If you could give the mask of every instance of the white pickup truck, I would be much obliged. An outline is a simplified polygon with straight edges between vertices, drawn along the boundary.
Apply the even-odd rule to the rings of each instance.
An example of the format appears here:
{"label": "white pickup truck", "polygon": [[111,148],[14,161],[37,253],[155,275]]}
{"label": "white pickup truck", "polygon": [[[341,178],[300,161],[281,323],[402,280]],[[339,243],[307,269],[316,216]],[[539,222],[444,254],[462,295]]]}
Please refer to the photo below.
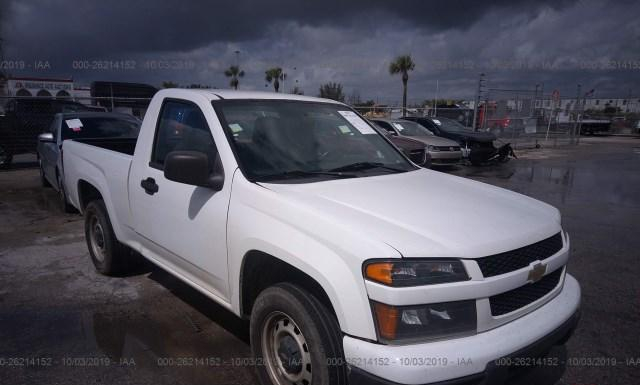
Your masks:
{"label": "white pickup truck", "polygon": [[171,89],[158,92],[151,102],[137,140],[106,139],[65,141],[64,173],[69,202],[85,215],[86,241],[96,270],[107,275],[127,268],[132,249],[243,318],[250,319],[250,335],[258,376],[262,384],[442,384],[500,383],[521,362],[543,356],[554,345],[566,342],[579,319],[580,285],[566,270],[570,246],[557,209],[534,199],[481,183],[417,167],[347,105],[324,99],[273,93]]}

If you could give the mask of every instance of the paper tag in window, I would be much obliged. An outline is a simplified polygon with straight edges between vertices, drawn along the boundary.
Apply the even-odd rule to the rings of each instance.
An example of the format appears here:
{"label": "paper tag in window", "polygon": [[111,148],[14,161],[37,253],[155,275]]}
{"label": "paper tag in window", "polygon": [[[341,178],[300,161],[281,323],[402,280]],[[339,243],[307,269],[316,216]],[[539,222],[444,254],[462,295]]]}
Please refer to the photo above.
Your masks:
{"label": "paper tag in window", "polygon": [[238,133],[244,130],[242,128],[239,124],[235,123],[231,123],[233,124],[229,124],[229,128],[231,129],[233,133]]}
{"label": "paper tag in window", "polygon": [[351,131],[349,127],[345,125],[342,125],[338,126],[338,127],[342,134],[347,134],[351,133]]}
{"label": "paper tag in window", "polygon": [[65,120],[65,122],[70,129],[74,132],[78,132],[82,130],[83,125],[79,118],[78,120],[77,118],[75,119],[71,119]]}
{"label": "paper tag in window", "polygon": [[399,131],[405,130],[404,129],[404,128],[401,124],[397,123],[393,123],[393,126]]}
{"label": "paper tag in window", "polygon": [[363,120],[355,113],[351,111],[337,111],[341,115],[352,125],[362,134],[376,134],[376,131],[372,128]]}

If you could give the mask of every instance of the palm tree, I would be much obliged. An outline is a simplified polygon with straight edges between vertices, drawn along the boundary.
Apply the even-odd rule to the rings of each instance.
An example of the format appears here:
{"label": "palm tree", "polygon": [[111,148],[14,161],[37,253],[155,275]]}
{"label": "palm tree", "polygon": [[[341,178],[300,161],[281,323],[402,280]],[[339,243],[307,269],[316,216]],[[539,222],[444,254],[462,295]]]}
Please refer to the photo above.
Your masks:
{"label": "palm tree", "polygon": [[407,92],[408,72],[414,70],[415,64],[410,55],[403,55],[398,57],[389,65],[389,71],[391,75],[402,73],[403,91],[403,116],[406,116],[407,100]]}
{"label": "palm tree", "polygon": [[286,74],[283,73],[282,68],[278,67],[268,69],[265,73],[265,80],[269,83],[273,82],[273,87],[274,85],[275,92],[279,92],[280,82],[280,80],[284,81],[286,78]]}
{"label": "palm tree", "polygon": [[239,83],[239,78],[243,77],[245,73],[244,72],[243,70],[240,70],[239,66],[235,65],[234,66],[230,66],[224,73],[226,77],[230,77],[231,78],[230,82],[230,86],[235,89],[237,90]]}

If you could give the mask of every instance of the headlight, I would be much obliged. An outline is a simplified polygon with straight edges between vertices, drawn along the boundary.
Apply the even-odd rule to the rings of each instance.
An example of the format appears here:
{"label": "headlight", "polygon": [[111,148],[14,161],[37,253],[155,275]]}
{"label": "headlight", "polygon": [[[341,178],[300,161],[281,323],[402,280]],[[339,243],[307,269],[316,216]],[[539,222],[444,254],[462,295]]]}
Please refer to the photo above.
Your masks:
{"label": "headlight", "polygon": [[473,334],[477,333],[477,321],[475,300],[459,301],[433,304],[406,306],[393,306],[371,301],[379,340],[384,343],[408,343],[420,341]]}
{"label": "headlight", "polygon": [[457,260],[433,259],[421,259],[419,260],[407,260],[367,261],[364,265],[364,275],[366,279],[389,286],[398,287],[417,286],[470,280],[461,261]]}
{"label": "headlight", "polygon": [[430,151],[439,151],[439,149],[435,146],[431,145],[427,145],[427,150]]}

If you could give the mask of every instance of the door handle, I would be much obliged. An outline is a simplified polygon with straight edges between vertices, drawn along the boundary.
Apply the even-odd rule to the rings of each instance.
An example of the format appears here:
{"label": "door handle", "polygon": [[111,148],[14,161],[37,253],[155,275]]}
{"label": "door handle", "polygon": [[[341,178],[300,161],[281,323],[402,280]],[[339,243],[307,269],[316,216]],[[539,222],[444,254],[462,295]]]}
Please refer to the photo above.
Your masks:
{"label": "door handle", "polygon": [[158,192],[159,188],[154,179],[150,177],[147,178],[141,181],[141,187],[145,190],[147,194],[152,195]]}

